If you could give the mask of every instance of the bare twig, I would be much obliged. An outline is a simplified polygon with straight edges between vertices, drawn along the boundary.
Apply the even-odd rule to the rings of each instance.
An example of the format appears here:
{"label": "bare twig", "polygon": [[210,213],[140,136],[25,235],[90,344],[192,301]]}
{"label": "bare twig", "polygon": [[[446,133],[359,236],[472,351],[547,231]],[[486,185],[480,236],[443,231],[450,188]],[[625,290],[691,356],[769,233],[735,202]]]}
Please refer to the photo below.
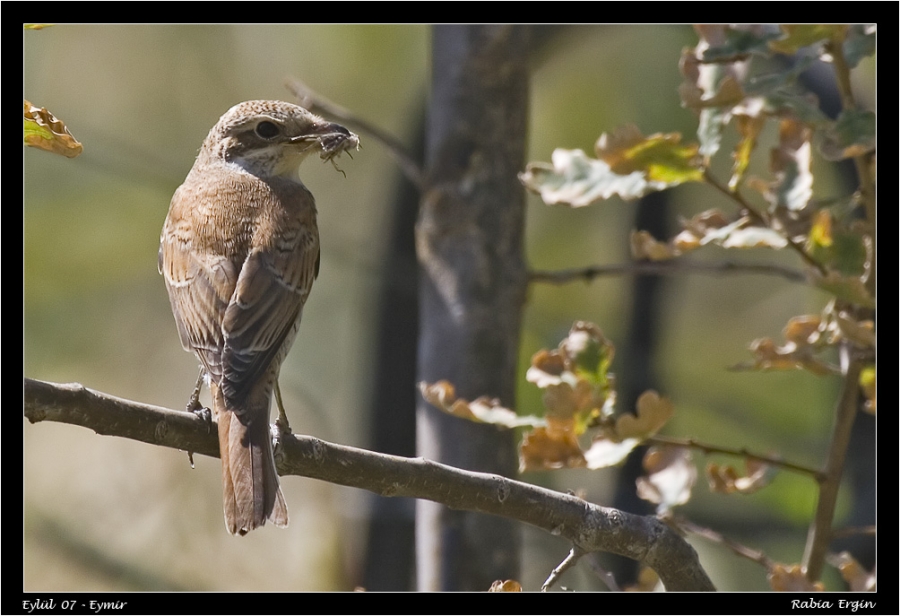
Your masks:
{"label": "bare twig", "polygon": [[701,526],[682,518],[678,518],[673,520],[676,525],[685,532],[694,534],[715,543],[722,545],[726,547],[739,556],[751,560],[760,564],[768,570],[776,563],[762,552],[748,547],[725,536],[718,532],[706,527]]}
{"label": "bare twig", "polygon": [[415,158],[408,153],[402,143],[391,135],[368,122],[359,118],[350,111],[340,106],[317,93],[297,78],[290,77],[285,80],[285,85],[297,98],[300,105],[314,112],[319,113],[341,120],[382,144],[396,163],[406,178],[418,188],[420,192],[425,188],[424,174],[420,165],[416,162]]}
{"label": "bare twig", "polygon": [[845,374],[842,383],[841,393],[835,411],[835,416],[824,469],[824,479],[820,483],[819,495],[814,519],[809,530],[803,563],[807,578],[811,581],[816,581],[820,578],[827,553],[827,548],[833,537],[832,528],[835,508],[852,429],[859,406],[859,377],[863,362],[853,357],[849,345],[845,345],[840,349],[842,364]]}
{"label": "bare twig", "polygon": [[[420,458],[404,458],[328,443],[312,437],[283,434],[275,453],[278,470],[281,475],[300,475],[367,490],[383,495],[420,498],[442,503],[452,508],[503,516],[531,524],[567,540],[581,552],[606,551],[632,558],[654,569],[669,590],[716,590],[700,564],[695,550],[674,531],[655,517],[636,515],[592,504],[576,497],[495,475],[465,471]],[[73,384],[63,385],[24,379],[24,414],[31,422],[54,421],[89,427],[101,434],[122,436],[157,445],[191,450],[199,454],[218,457],[218,437],[208,433],[206,421],[194,414],[123,400]]]}
{"label": "bare twig", "polygon": [[820,482],[825,479],[825,475],[817,469],[785,461],[777,457],[753,453],[744,448],[738,449],[727,448],[701,442],[693,438],[685,439],[657,435],[646,439],[647,443],[667,445],[697,449],[709,454],[716,453],[756,460],[766,464],[802,474],[809,475]]}
{"label": "bare twig", "polygon": [[859,535],[868,535],[875,536],[877,533],[877,526],[873,525],[868,525],[870,526],[847,527],[834,530],[832,534],[833,539]]}
{"label": "bare twig", "polygon": [[[753,219],[771,229],[771,227],[762,214],[758,212],[754,206],[749,203],[737,189],[733,190],[720,183],[707,169],[704,173],[704,178],[707,183],[735,201],[744,209],[748,212]],[[817,270],[822,276],[826,276],[828,273],[825,267],[820,263],[811,257],[802,246],[786,235],[782,233],[781,236],[794,251],[798,253],[803,260],[809,265]]]}
{"label": "bare twig", "polygon": [[563,561],[555,568],[551,572],[547,579],[543,584],[541,588],[541,592],[546,592],[560,578],[563,573],[576,564],[579,559],[586,553],[576,547],[573,547]]}
{"label": "bare twig", "polygon": [[581,280],[589,282],[598,277],[630,275],[640,276],[645,275],[698,274],[715,275],[726,275],[734,273],[762,274],[779,276],[793,282],[806,282],[806,276],[799,270],[772,264],[749,264],[732,262],[712,263],[703,263],[682,259],[676,259],[669,261],[645,261],[608,265],[601,265],[555,271],[531,271],[528,275],[529,282],[538,282],[554,284],[564,284]]}

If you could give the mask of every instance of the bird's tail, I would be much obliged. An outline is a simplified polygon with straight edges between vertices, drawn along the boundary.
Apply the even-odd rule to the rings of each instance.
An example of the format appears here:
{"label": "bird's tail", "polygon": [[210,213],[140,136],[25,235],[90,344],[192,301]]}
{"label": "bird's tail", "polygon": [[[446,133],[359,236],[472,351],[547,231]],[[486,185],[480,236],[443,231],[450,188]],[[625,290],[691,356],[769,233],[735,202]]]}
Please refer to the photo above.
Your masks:
{"label": "bird's tail", "polygon": [[[257,420],[244,424],[238,414],[227,409],[220,389],[213,384],[212,391],[217,414],[218,431],[223,471],[224,514],[226,527],[230,533],[242,535],[265,524],[267,520],[280,527],[288,526],[288,513],[284,497],[280,487],[274,460],[268,422]],[[269,416],[267,407],[263,417]]]}

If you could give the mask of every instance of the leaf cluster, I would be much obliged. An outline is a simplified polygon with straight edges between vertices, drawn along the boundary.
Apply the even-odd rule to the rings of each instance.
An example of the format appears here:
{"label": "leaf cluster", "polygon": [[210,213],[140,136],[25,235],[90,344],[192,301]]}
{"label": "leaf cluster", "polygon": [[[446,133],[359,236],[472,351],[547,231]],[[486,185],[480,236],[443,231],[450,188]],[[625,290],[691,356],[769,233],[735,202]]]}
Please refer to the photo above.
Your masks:
{"label": "leaf cluster", "polygon": [[[683,51],[679,65],[683,79],[679,92],[683,106],[694,111],[699,119],[695,141],[676,133],[645,134],[630,124],[600,135],[590,156],[581,150],[555,149],[549,162],[530,163],[519,179],[548,205],[576,208],[614,199],[630,200],[687,183],[703,184],[725,198],[726,206],[711,208],[680,222],[681,230],[673,238],[661,242],[642,230],[631,233],[632,257],[637,261],[669,261],[711,245],[726,249],[792,250],[804,264],[808,283],[832,295],[820,313],[793,316],[784,327],[782,344],[765,336],[750,343],[753,360],[735,368],[749,370],[804,370],[819,376],[846,376],[845,391],[862,391],[867,412],[876,412],[875,257],[875,113],[857,107],[850,85],[849,70],[875,51],[875,27],[859,25],[697,26],[698,45]],[[727,494],[750,494],[767,486],[779,466],[816,478],[823,485],[816,521],[831,523],[836,488],[833,476],[782,461],[778,455],[759,455],[655,435],[674,413],[674,404],[650,390],[641,395],[633,413],[615,411],[615,379],[609,370],[615,349],[595,324],[578,321],[556,349],[541,350],[533,356],[525,378],[543,390],[544,415],[540,417],[520,417],[496,401],[455,399],[450,383],[421,384],[426,399],[449,413],[509,428],[522,428],[520,467],[523,471],[572,467],[596,469],[619,464],[638,443],[651,443],[643,461],[646,474],[637,481],[637,495],[656,504],[658,514],[677,524],[671,509],[688,501],[697,476],[690,450],[736,455],[745,459],[746,470],[714,463],[705,469],[710,490]],[[814,195],[814,158],[826,161],[853,160],[861,181],[858,191],[822,200]],[[784,565],[757,553],[751,557],[766,567],[773,590],[822,590],[818,578],[821,562]],[[831,64],[844,106],[834,121],[821,112],[816,97],[799,87],[799,77],[816,63]],[[751,160],[765,128],[778,136],[768,153],[765,177],[750,176]],[[845,559],[840,564],[848,582],[857,587],[875,587],[867,572]],[[828,529],[812,532],[807,553],[824,555]],[[713,174],[713,161],[725,153],[731,157],[729,178],[721,180]],[[834,361],[835,351],[849,353],[858,367],[851,369]],[[835,437],[829,460],[843,460],[842,438]],[[726,130],[735,132],[738,140],[728,153],[723,147]],[[716,535],[719,541],[744,556],[752,552]],[[836,434],[848,431],[852,421],[836,427]],[[841,395],[853,404],[856,396]]]}

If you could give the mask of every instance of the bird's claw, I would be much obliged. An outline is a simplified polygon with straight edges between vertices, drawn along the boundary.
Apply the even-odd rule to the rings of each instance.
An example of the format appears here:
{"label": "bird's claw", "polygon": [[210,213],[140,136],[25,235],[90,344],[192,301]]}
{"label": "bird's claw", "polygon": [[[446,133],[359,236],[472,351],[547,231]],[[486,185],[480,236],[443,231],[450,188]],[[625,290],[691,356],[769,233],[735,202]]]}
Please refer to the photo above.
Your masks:
{"label": "bird's claw", "polygon": [[[207,431],[207,435],[211,433],[213,424],[212,417],[212,413],[210,409],[199,404],[199,402],[192,399],[187,406],[187,411],[197,416],[205,423]],[[189,461],[191,468],[195,468],[193,457],[193,451],[187,451]]]}
{"label": "bird's claw", "polygon": [[211,433],[212,419],[212,413],[210,409],[202,405],[199,400],[206,372],[202,367],[199,375],[186,407],[186,411],[200,417],[207,424],[207,434]]}
{"label": "bird's claw", "polygon": [[213,422],[212,417],[212,411],[208,407],[200,406],[196,408],[189,410],[203,421],[205,422],[207,429],[207,434],[210,434],[212,431]]}
{"label": "bird's claw", "polygon": [[275,425],[279,433],[283,435],[292,435],[292,430],[286,416],[279,415],[279,417],[275,421]]}

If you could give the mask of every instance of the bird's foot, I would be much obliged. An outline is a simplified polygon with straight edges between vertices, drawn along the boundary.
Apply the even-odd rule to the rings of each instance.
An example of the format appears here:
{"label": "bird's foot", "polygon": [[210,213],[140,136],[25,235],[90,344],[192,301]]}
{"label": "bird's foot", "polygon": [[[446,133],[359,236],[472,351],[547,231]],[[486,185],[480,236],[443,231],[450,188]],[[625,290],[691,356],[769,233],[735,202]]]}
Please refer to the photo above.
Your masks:
{"label": "bird's foot", "polygon": [[275,388],[274,388],[276,403],[279,413],[275,423],[279,433],[286,435],[292,434],[292,432],[284,407],[279,386],[276,380]]}
{"label": "bird's foot", "polygon": [[207,434],[211,433],[212,429],[212,412],[209,408],[202,405],[199,400],[200,394],[203,384],[206,372],[201,368],[197,381],[186,406],[186,411],[198,416],[206,423],[207,429]]}
{"label": "bird's foot", "polygon": [[[197,381],[186,406],[186,411],[197,416],[203,421],[206,426],[207,435],[211,433],[213,424],[212,415],[212,411],[200,403],[199,399],[203,384],[206,372],[201,368]],[[190,465],[194,469],[193,451],[187,451]]]}

